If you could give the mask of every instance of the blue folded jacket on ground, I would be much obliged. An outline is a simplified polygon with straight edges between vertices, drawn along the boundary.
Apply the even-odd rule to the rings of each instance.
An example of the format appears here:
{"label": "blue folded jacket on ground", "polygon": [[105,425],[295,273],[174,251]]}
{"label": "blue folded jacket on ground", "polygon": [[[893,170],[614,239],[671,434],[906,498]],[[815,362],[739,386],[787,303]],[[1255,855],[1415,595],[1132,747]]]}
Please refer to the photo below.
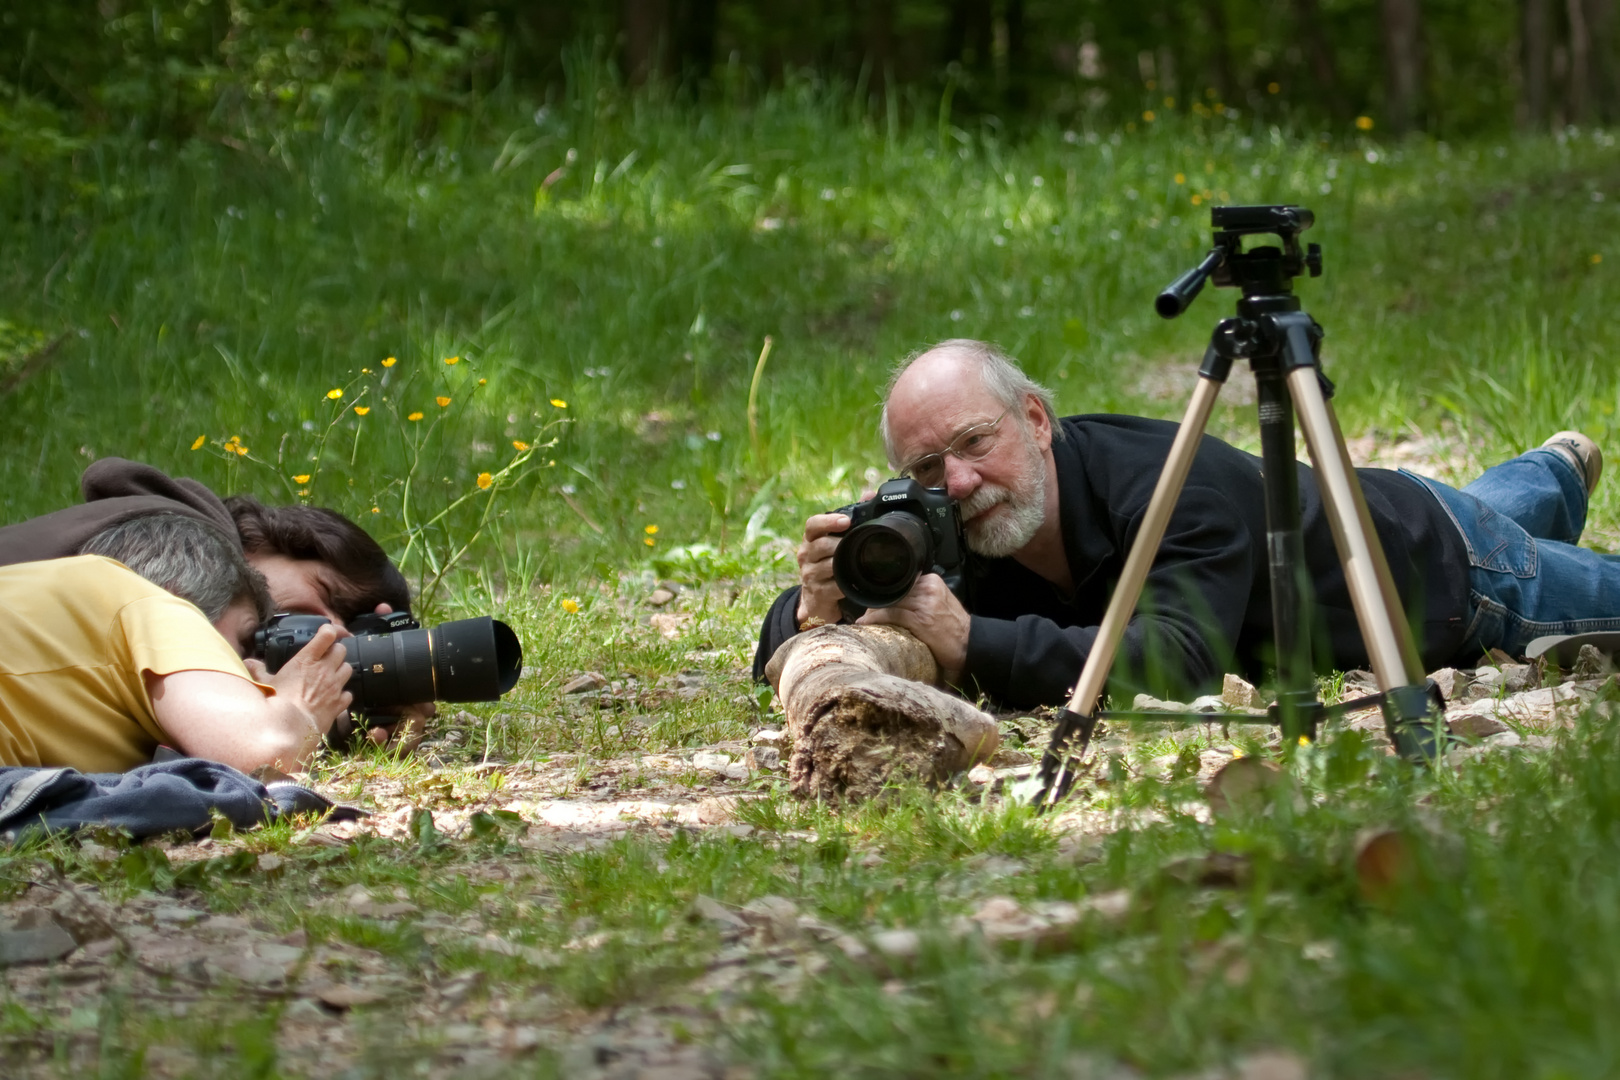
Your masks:
{"label": "blue folded jacket on ground", "polygon": [[250,830],[286,814],[305,812],[328,813],[342,821],[364,815],[360,811],[336,805],[314,790],[285,780],[265,784],[229,766],[198,758],[183,758],[144,765],[124,773],[88,774],[67,768],[0,767],[0,832],[12,837],[34,825],[53,831],[72,831],[89,826],[119,827],[138,839],[180,831],[196,832],[212,827],[215,811],[240,830]]}

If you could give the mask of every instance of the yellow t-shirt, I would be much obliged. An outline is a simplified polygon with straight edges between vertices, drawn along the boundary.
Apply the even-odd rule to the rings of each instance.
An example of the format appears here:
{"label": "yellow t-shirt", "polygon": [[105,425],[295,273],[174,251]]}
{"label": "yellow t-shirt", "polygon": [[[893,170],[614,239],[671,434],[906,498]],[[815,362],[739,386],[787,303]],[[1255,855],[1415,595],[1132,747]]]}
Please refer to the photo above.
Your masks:
{"label": "yellow t-shirt", "polygon": [[0,567],[0,765],[70,766],[86,772],[124,771],[149,761],[158,744],[170,742],[155,716],[142,674],[165,675],[187,670],[219,671],[251,679],[243,661],[197,607],[152,584],[112,559],[92,555]]}

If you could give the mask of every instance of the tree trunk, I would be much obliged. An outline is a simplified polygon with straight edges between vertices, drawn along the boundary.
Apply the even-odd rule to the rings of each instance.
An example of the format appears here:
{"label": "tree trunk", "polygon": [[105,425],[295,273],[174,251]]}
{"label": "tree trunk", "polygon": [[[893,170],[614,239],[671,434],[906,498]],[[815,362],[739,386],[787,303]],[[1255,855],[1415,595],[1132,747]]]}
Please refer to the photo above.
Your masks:
{"label": "tree trunk", "polygon": [[766,667],[766,674],[785,709],[792,749],[788,771],[793,791],[804,798],[865,799],[878,793],[890,779],[915,778],[938,782],[991,756],[1000,742],[996,721],[962,699],[937,688],[939,670],[928,648],[906,630],[885,626],[828,626],[802,633],[782,645]]}
{"label": "tree trunk", "polygon": [[1418,121],[1422,80],[1421,19],[1418,0],[1381,0],[1382,28],[1386,74],[1386,106],[1390,127],[1397,132],[1407,131]]}
{"label": "tree trunk", "polygon": [[1350,114],[1349,102],[1344,99],[1339,88],[1336,62],[1331,45],[1323,27],[1318,0],[1294,0],[1295,13],[1298,32],[1303,41],[1318,91],[1331,116],[1343,122]]}
{"label": "tree trunk", "polygon": [[624,74],[631,85],[641,85],[660,74],[664,68],[663,57],[668,36],[669,20],[668,0],[623,0],[622,11],[624,38]]}
{"label": "tree trunk", "polygon": [[[1231,100],[1234,86],[1229,43],[1229,34],[1226,15],[1225,0],[1204,0],[1203,8],[1209,34],[1210,64],[1209,68],[1212,84],[1222,102]],[[1196,98],[1197,87],[1189,86],[1187,92],[1188,98]]]}
{"label": "tree trunk", "polygon": [[683,77],[706,78],[712,70],[720,4],[718,0],[678,0],[673,20],[672,35],[674,45],[673,70]]}
{"label": "tree trunk", "polygon": [[1586,119],[1590,94],[1590,64],[1591,42],[1584,8],[1582,0],[1565,0],[1569,29],[1570,65],[1567,86],[1567,116],[1570,123],[1581,123]]}
{"label": "tree trunk", "polygon": [[1617,84],[1616,56],[1612,39],[1614,7],[1613,0],[1586,0],[1586,21],[1592,44],[1591,59],[1591,111],[1594,121],[1602,123],[1613,122],[1617,113]]}
{"label": "tree trunk", "polygon": [[1522,47],[1523,81],[1522,125],[1529,128],[1540,128],[1545,125],[1548,108],[1548,85],[1550,42],[1548,0],[1522,0]]}

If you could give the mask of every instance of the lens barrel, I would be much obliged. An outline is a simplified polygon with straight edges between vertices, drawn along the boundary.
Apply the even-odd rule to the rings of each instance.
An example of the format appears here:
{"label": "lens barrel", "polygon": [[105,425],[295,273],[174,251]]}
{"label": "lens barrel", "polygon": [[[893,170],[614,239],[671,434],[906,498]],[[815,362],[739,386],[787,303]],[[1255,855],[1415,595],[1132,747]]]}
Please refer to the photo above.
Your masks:
{"label": "lens barrel", "polygon": [[[522,672],[522,647],[514,631],[505,623],[486,616],[444,623],[431,628],[403,630],[384,634],[364,634],[338,641],[353,672],[347,684],[357,711],[434,701],[453,702],[494,701],[513,688]],[[283,616],[257,635],[258,646],[268,669],[274,673],[296,654],[327,620],[318,616]]]}
{"label": "lens barrel", "polygon": [[926,523],[911,513],[892,512],[856,526],[841,538],[833,557],[834,578],[845,597],[864,608],[891,607],[908,593],[919,575],[932,567],[935,561],[932,536]]}

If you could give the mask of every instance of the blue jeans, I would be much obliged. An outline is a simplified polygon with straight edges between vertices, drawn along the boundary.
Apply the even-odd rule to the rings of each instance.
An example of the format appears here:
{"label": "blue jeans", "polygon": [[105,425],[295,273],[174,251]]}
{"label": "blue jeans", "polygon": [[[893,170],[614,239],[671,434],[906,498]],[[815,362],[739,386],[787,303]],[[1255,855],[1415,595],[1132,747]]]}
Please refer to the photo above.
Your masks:
{"label": "blue jeans", "polygon": [[1576,545],[1586,518],[1587,494],[1574,466],[1555,450],[1535,449],[1490,469],[1461,491],[1406,471],[1433,493],[1462,534],[1470,560],[1471,612],[1469,630],[1459,657],[1474,657],[1494,647],[1518,657],[1535,637],[1620,630],[1620,555],[1603,555]]}

